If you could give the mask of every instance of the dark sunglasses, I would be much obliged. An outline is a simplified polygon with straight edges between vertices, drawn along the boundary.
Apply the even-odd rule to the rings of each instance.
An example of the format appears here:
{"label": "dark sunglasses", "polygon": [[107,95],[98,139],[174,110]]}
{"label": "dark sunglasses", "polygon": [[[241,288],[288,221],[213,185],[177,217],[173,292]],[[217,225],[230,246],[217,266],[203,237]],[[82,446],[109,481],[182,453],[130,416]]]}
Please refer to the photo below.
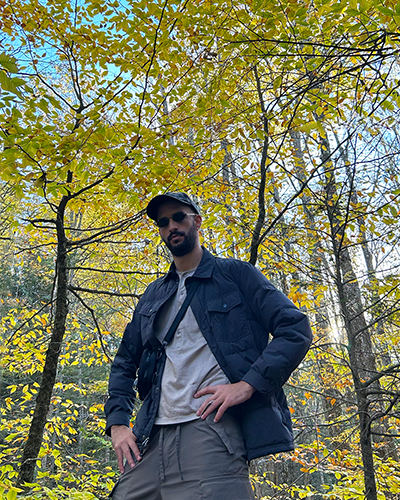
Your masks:
{"label": "dark sunglasses", "polygon": [[156,225],[160,228],[163,228],[168,226],[170,219],[171,219],[175,222],[181,222],[189,215],[197,215],[199,214],[191,213],[186,213],[182,211],[180,211],[175,213],[170,217],[163,217],[156,221]]}

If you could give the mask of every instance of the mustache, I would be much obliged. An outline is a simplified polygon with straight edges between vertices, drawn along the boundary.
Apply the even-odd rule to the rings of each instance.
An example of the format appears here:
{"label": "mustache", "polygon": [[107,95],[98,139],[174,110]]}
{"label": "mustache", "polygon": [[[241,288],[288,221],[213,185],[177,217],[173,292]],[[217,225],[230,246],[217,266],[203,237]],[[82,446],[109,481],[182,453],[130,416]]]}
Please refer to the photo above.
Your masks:
{"label": "mustache", "polygon": [[186,233],[179,231],[174,231],[174,232],[169,234],[167,240],[169,243],[170,241],[173,237],[178,235],[179,236],[183,236],[184,238],[185,234]]}

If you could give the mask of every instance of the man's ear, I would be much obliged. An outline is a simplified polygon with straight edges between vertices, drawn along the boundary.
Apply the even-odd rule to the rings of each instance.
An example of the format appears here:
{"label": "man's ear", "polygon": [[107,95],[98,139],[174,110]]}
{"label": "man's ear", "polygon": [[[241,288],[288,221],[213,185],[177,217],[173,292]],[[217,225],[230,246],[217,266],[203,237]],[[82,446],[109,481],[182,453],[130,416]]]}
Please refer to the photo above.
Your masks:
{"label": "man's ear", "polygon": [[199,215],[195,215],[195,217],[194,217],[196,229],[199,230],[202,224],[202,217]]}

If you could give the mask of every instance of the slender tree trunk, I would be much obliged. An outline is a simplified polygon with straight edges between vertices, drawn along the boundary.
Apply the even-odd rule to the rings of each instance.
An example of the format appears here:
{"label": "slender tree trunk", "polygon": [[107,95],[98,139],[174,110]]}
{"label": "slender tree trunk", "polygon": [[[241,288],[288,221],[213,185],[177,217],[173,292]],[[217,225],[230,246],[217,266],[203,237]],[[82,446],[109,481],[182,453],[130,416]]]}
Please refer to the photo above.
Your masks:
{"label": "slender tree trunk", "polygon": [[[339,209],[339,197],[337,193],[334,169],[330,160],[331,153],[328,139],[321,137],[321,158],[324,166],[326,182],[325,188],[326,196],[326,207],[331,229],[331,239],[335,258],[336,280],[341,310],[348,340],[348,349],[350,365],[355,389],[359,418],[360,442],[363,467],[366,500],[377,500],[377,495],[370,427],[369,401],[367,393],[361,381],[367,380],[376,373],[376,365],[370,336],[365,317],[360,288],[353,267],[350,253],[345,241],[346,231],[346,226]],[[350,192],[354,189],[350,185]]]}
{"label": "slender tree trunk", "polygon": [[[325,276],[329,273],[329,267],[322,250],[322,246],[320,238],[316,239],[314,235],[318,232],[315,221],[315,215],[311,209],[312,205],[312,201],[308,195],[303,194],[302,199],[302,203],[307,225],[308,233],[308,241],[312,246],[312,252],[310,261],[311,275],[311,279],[320,282],[326,280]],[[323,366],[328,369],[324,361],[322,362],[317,356],[316,361],[319,368],[315,374],[319,379],[325,396],[323,403],[327,422],[333,422],[339,418],[342,413],[340,403],[337,402],[332,406],[332,399],[340,401],[342,394],[334,387],[325,387],[320,372]],[[328,343],[332,340],[328,332],[331,326],[326,299],[321,300],[314,295],[315,299],[322,304],[315,310],[315,327],[318,337]],[[290,135],[294,150],[294,156],[296,160],[296,175],[303,184],[306,180],[306,166],[301,145],[301,136],[299,131],[291,129]],[[336,425],[329,425],[329,431],[331,438],[336,441],[336,446],[343,449],[344,445],[336,440],[341,429]]]}
{"label": "slender tree trunk", "polygon": [[[365,496],[366,500],[377,500],[377,495],[370,425],[369,401],[367,393],[361,382],[370,377],[373,372],[371,365],[374,361],[372,355],[370,340],[366,339],[365,331],[360,335],[356,333],[360,330],[356,327],[362,323],[362,328],[366,327],[365,320],[362,314],[354,320],[354,311],[349,310],[348,303],[358,302],[357,298],[360,298],[360,293],[357,282],[345,285],[343,284],[343,280],[340,276],[342,268],[349,265],[349,256],[339,258],[338,275],[338,286],[341,308],[348,339],[348,348],[350,364],[356,396],[359,418],[360,438],[360,442],[363,466],[365,489]],[[349,275],[345,273],[346,281],[351,279]],[[345,290],[351,285],[352,290]]]}
{"label": "slender tree trunk", "polygon": [[55,310],[53,329],[46,355],[45,363],[42,375],[42,379],[36,400],[35,408],[26,443],[24,449],[17,483],[22,486],[26,483],[34,482],[36,464],[39,454],[48,413],[50,406],[50,402],[56,378],[59,357],[64,336],[68,310],[67,291],[68,280],[67,263],[67,241],[64,228],[64,220],[65,208],[69,198],[64,195],[58,208],[56,221],[57,229],[57,253],[56,268],[57,278]]}
{"label": "slender tree trunk", "polygon": [[[368,278],[371,288],[371,300],[374,305],[370,310],[373,317],[376,321],[374,328],[375,333],[381,337],[378,341],[382,342],[382,336],[384,332],[384,322],[382,319],[382,312],[383,306],[381,298],[376,288],[377,277],[372,255],[367,240],[366,229],[367,225],[363,213],[360,213],[357,219],[361,240],[361,246],[368,274]],[[375,429],[381,432],[382,436],[376,435],[371,437],[373,441],[385,445],[379,447],[378,451],[382,457],[389,455],[395,460],[399,459],[395,443],[383,435],[390,435],[389,423],[385,420],[380,423],[375,422]],[[379,413],[384,412],[384,405],[382,399],[380,382],[378,380],[373,384],[376,395],[372,396],[365,395],[370,403],[369,414],[374,414],[371,410],[372,402]],[[350,179],[354,176],[350,168],[350,163],[348,155],[348,147],[343,148],[336,134],[334,134],[341,157],[346,168],[347,177]],[[381,360],[386,367],[391,364],[390,356],[385,353],[385,346],[382,346]],[[356,207],[358,204],[358,196],[355,189],[350,192],[350,200]]]}

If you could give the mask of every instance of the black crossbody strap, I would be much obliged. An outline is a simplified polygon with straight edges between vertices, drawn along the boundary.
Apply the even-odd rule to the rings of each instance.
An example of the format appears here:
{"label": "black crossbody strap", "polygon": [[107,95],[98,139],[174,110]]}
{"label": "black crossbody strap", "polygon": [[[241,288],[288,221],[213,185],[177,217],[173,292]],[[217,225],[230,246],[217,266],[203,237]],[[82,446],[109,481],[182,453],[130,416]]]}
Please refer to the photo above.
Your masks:
{"label": "black crossbody strap", "polygon": [[162,343],[164,347],[170,342],[175,332],[175,331],[183,317],[196,291],[200,284],[200,280],[195,280],[197,281],[193,282],[187,294],[186,298],[178,312],[165,337]]}

